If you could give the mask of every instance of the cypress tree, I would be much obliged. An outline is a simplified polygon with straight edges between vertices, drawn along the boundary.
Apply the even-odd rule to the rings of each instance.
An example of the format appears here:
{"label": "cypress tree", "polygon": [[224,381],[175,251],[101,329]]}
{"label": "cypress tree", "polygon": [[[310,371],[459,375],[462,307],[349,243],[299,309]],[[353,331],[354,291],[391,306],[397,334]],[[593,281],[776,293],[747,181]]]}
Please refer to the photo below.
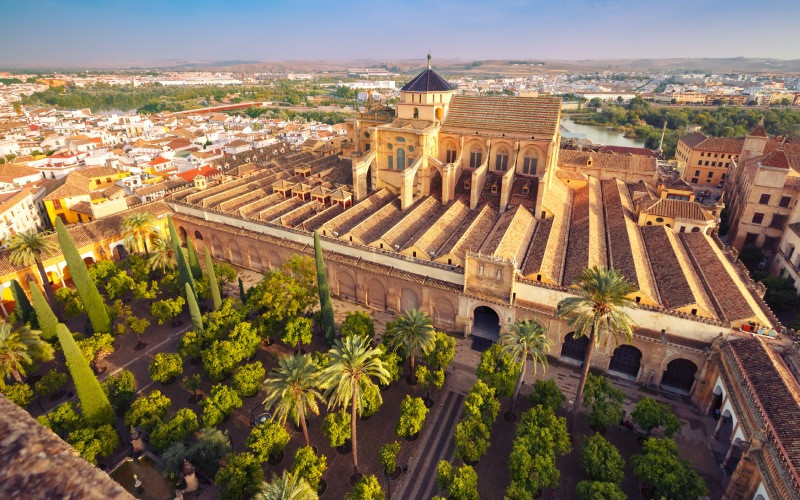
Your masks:
{"label": "cypress tree", "polygon": [[56,330],[59,322],[46,299],[40,290],[35,286],[30,286],[31,292],[32,302],[43,338],[50,340],[56,337]]}
{"label": "cypress tree", "polygon": [[201,335],[203,332],[203,325],[202,318],[198,304],[193,293],[191,293],[191,289],[188,283],[185,284],[187,298],[187,302],[190,314],[194,332]]}
{"label": "cypress tree", "polygon": [[56,219],[56,229],[63,254],[80,299],[89,317],[94,332],[103,333],[111,333],[111,321],[102,298],[89,274],[86,266],[74,242],[60,219]]}
{"label": "cypress tree", "polygon": [[187,246],[188,262],[192,275],[195,280],[198,280],[202,278],[202,269],[200,265],[198,255],[192,240],[189,238],[187,238]]}
{"label": "cypress tree", "polygon": [[190,289],[196,301],[197,297],[196,286],[192,274],[185,256],[180,245],[180,241],[171,218],[168,215],[168,226],[171,239],[173,244],[181,282],[189,285]]}
{"label": "cypress tree", "polygon": [[206,272],[209,278],[209,287],[215,311],[220,308],[222,302],[220,290],[213,266],[213,263],[207,246],[205,248]]}
{"label": "cypress tree", "polygon": [[244,302],[245,300],[245,295],[246,295],[243,282],[241,278],[242,277],[238,277],[238,281],[240,297],[241,301]]}
{"label": "cypress tree", "polygon": [[81,405],[84,416],[92,425],[99,425],[113,422],[114,414],[108,399],[87,361],[66,325],[59,323],[56,329],[58,338],[66,360],[66,364],[73,380]]}
{"label": "cypress tree", "polygon": [[[38,324],[37,319],[31,304],[28,298],[20,284],[15,278],[11,280],[10,287],[15,303],[15,307],[18,317],[22,323],[29,323],[32,328],[38,329]],[[35,286],[30,287],[35,289]]]}
{"label": "cypress tree", "polygon": [[319,295],[321,311],[322,324],[326,339],[330,345],[335,341],[335,323],[333,307],[331,303],[325,264],[323,258],[320,240],[317,231],[314,231],[314,248]]}

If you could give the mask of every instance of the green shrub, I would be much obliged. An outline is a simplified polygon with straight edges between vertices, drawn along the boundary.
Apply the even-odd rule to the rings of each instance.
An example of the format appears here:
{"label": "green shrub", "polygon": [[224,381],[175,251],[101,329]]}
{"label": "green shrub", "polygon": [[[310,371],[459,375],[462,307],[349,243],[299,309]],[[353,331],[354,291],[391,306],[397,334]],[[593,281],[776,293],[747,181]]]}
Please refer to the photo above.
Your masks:
{"label": "green shrub", "polygon": [[136,398],[137,384],[134,376],[132,372],[127,370],[122,370],[119,373],[109,376],[103,384],[103,390],[107,395],[112,406],[117,414],[124,414],[128,409]]}
{"label": "green shrub", "polygon": [[378,480],[375,475],[366,475],[361,477],[355,485],[353,490],[345,496],[345,500],[384,500],[385,496]]}
{"label": "green shrub", "polygon": [[678,500],[694,500],[708,493],[708,489],[703,480],[693,468],[691,463],[687,460],[679,457],[677,446],[673,440],[669,438],[660,439],[648,438],[643,445],[643,453],[632,457],[633,472],[642,480],[652,486],[655,490],[655,498],[666,498]]}
{"label": "green shrub", "polygon": [[312,330],[312,321],[308,318],[301,316],[295,317],[286,322],[283,333],[281,337],[281,341],[293,348],[299,345],[306,345],[311,343],[313,331]]}
{"label": "green shrub", "polygon": [[183,461],[189,457],[189,450],[184,442],[175,442],[167,448],[161,455],[163,463],[163,468],[162,473],[166,476],[172,479],[178,478],[182,474]]}
{"label": "green shrub", "polygon": [[239,453],[229,455],[226,460],[226,464],[216,473],[214,481],[219,487],[222,500],[242,500],[252,497],[256,492],[261,484],[265,479],[261,463],[250,453]]}
{"label": "green shrub", "polygon": [[236,325],[230,334],[229,339],[238,350],[237,356],[239,361],[252,358],[257,352],[261,344],[262,340],[256,328],[253,327],[250,322],[241,322]]}
{"label": "green shrub", "polygon": [[539,405],[551,408],[554,413],[561,409],[566,399],[565,395],[561,391],[553,379],[547,379],[545,380],[539,379],[534,382],[533,390],[530,395],[530,401],[534,406]]}
{"label": "green shrub", "polygon": [[0,391],[12,402],[23,408],[32,402],[34,398],[34,393],[29,384],[25,383],[15,383],[13,384],[7,385],[0,387]]}
{"label": "green shrub", "polygon": [[514,362],[510,354],[503,350],[503,346],[499,343],[495,343],[483,353],[477,371],[478,379],[483,381],[488,385],[496,390],[498,397],[507,398],[512,395],[521,370],[521,364]]}
{"label": "green shrub", "polygon": [[202,419],[205,427],[212,427],[218,425],[228,418],[235,409],[242,406],[242,402],[237,393],[230,387],[221,384],[217,384],[212,387],[209,397],[200,402],[203,409]]}
{"label": "green shrub", "polygon": [[241,360],[239,351],[233,343],[226,340],[214,341],[209,348],[202,351],[202,358],[203,366],[205,371],[213,382],[218,382],[229,376],[236,366]]}
{"label": "green shrub", "polygon": [[154,302],[150,307],[150,313],[154,318],[158,320],[158,324],[162,325],[178,316],[182,311],[185,304],[185,299],[178,295],[177,297]]}
{"label": "green shrub", "polygon": [[97,463],[96,456],[108,456],[116,449],[119,444],[118,436],[114,428],[109,424],[105,424],[100,426],[94,426],[82,427],[69,433],[66,440],[69,443],[88,461],[93,464]]}
{"label": "green shrub", "polygon": [[388,443],[381,447],[379,454],[379,460],[384,469],[385,474],[391,474],[397,469],[397,456],[400,452],[401,446],[397,440],[391,443]]}
{"label": "green shrub", "polygon": [[304,479],[311,486],[314,491],[318,490],[322,477],[327,468],[327,459],[325,455],[316,455],[311,447],[306,446],[298,449],[295,455],[291,469],[291,473]]}
{"label": "green shrub", "polygon": [[457,425],[454,433],[455,451],[456,455],[465,462],[471,463],[475,463],[479,461],[481,457],[485,455],[489,446],[490,429],[480,420],[472,418],[467,418],[460,421]]}
{"label": "green shrub", "polygon": [[75,317],[84,313],[85,311],[83,304],[80,300],[76,291],[68,287],[61,287],[54,292],[57,301],[64,305],[65,313],[70,317]]}
{"label": "green shrub", "polygon": [[434,346],[427,354],[423,354],[423,359],[428,366],[433,371],[442,370],[446,370],[449,366],[454,358],[456,341],[453,337],[441,331],[437,331],[435,335]]}
{"label": "green shrub", "polygon": [[381,344],[377,347],[382,351],[380,358],[389,375],[389,383],[399,380],[402,373],[402,358],[394,351],[388,348],[385,344]]}
{"label": "green shrub", "polygon": [[235,370],[232,380],[232,384],[235,390],[243,397],[251,397],[257,395],[265,376],[265,369],[260,361],[241,366]]}
{"label": "green shrub", "polygon": [[400,409],[400,417],[396,427],[397,434],[402,437],[408,438],[419,433],[429,410],[425,405],[422,398],[413,398],[407,394],[401,402]]}
{"label": "green shrub", "polygon": [[682,427],[682,423],[678,418],[671,410],[669,405],[656,401],[648,396],[638,401],[631,414],[634,423],[644,430],[649,436],[653,429],[663,426],[667,437],[672,437]]}
{"label": "green shrub", "polygon": [[627,496],[616,483],[611,482],[589,481],[585,481],[578,482],[577,489],[577,495],[580,500],[626,500]]}
{"label": "green shrub", "polygon": [[179,353],[185,358],[193,360],[199,359],[201,356],[203,348],[203,336],[194,331],[190,330],[185,333],[182,338],[179,345]]}
{"label": "green shrub", "polygon": [[39,380],[35,384],[34,389],[37,395],[44,397],[49,397],[61,390],[68,381],[69,377],[66,373],[60,372],[56,369],[52,369]]}
{"label": "green shrub", "polygon": [[342,337],[346,337],[350,335],[359,335],[368,338],[371,342],[374,337],[374,322],[368,314],[362,311],[361,310],[348,312],[340,326],[340,334]]}
{"label": "green shrub", "polygon": [[328,413],[323,420],[322,430],[324,435],[330,440],[331,447],[341,447],[347,440],[351,438],[351,414],[345,410],[341,410],[336,412]]}
{"label": "green shrub", "polygon": [[361,394],[362,404],[359,415],[361,417],[369,417],[377,413],[382,403],[382,397],[378,385],[370,381],[370,382],[364,384]]}
{"label": "green shrub", "polygon": [[125,416],[125,422],[126,426],[133,426],[142,428],[150,432],[163,420],[167,413],[171,404],[170,400],[158,390],[154,390],[146,396],[139,397],[132,403]]}
{"label": "green shrub", "polygon": [[166,448],[175,443],[184,441],[186,437],[195,432],[199,428],[197,415],[190,409],[186,408],[182,408],[170,419],[159,424],[150,435],[150,443],[160,452],[164,451]]}
{"label": "green shrub", "polygon": [[176,353],[165,353],[161,352],[156,354],[153,358],[148,369],[152,380],[156,382],[166,383],[173,380],[183,373],[183,361],[180,355]]}
{"label": "green shrub", "polygon": [[290,436],[283,426],[276,422],[268,419],[266,422],[253,427],[246,441],[246,445],[261,462],[268,460],[272,456],[276,456],[283,450],[290,440]]}
{"label": "green shrub", "polygon": [[580,463],[590,480],[596,481],[616,483],[620,483],[624,477],[624,469],[625,463],[618,450],[602,436],[598,434],[584,439],[580,452]]}
{"label": "green shrub", "polygon": [[48,428],[64,439],[70,433],[83,425],[80,415],[76,412],[74,403],[68,401],[63,403],[48,413],[37,418],[38,422],[42,425]]}
{"label": "green shrub", "polygon": [[624,400],[624,393],[620,390],[612,386],[611,382],[606,377],[589,373],[584,390],[583,404],[591,409],[588,415],[589,423],[592,429],[598,430],[617,423],[623,418],[624,414],[622,407],[622,403]]}

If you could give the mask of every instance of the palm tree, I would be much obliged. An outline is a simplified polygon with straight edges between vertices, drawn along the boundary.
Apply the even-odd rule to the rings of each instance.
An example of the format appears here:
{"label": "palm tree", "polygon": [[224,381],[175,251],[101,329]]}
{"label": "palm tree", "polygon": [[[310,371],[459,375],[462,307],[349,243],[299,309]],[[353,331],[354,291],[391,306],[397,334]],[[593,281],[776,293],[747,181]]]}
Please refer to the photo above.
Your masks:
{"label": "palm tree", "polygon": [[390,336],[391,342],[395,350],[402,345],[410,358],[410,382],[415,381],[415,356],[428,353],[433,347],[435,343],[435,331],[430,316],[418,309],[406,311],[404,315],[387,325],[387,330],[386,334]]}
{"label": "palm tree", "polygon": [[307,481],[298,474],[292,474],[284,470],[282,476],[278,477],[274,475],[270,483],[263,482],[258,491],[254,496],[254,500],[318,500],[318,495],[308,483]]}
{"label": "palm tree", "polygon": [[155,217],[151,214],[147,212],[139,212],[128,216],[122,221],[123,234],[126,238],[126,245],[133,251],[137,250],[140,240],[142,244],[145,254],[149,255],[147,240],[154,231],[155,223]]}
{"label": "palm tree", "polygon": [[630,343],[633,335],[633,320],[621,309],[635,307],[635,302],[626,297],[636,288],[615,268],[595,267],[583,270],[571,287],[578,296],[562,299],[558,305],[558,315],[563,318],[567,318],[567,324],[574,329],[573,338],[585,336],[589,339],[588,346],[575,399],[572,418],[573,424],[577,416],[582,399],[583,392],[595,347],[600,344],[607,345],[609,338],[613,338],[615,344],[619,344],[619,335],[621,334],[625,343]]}
{"label": "palm tree", "polygon": [[306,422],[306,415],[310,413],[319,414],[317,400],[322,399],[322,394],[317,390],[318,369],[313,362],[310,355],[295,355],[281,357],[272,377],[266,379],[264,385],[267,395],[264,404],[266,408],[274,408],[273,418],[283,425],[290,415],[294,415],[301,425],[307,446],[311,447]]}
{"label": "palm tree", "polygon": [[174,268],[176,263],[175,250],[171,237],[164,234],[161,230],[153,231],[154,236],[151,250],[149,254],[149,264],[152,269],[166,272]]}
{"label": "palm tree", "polygon": [[56,239],[49,237],[52,232],[35,232],[32,230],[27,232],[17,234],[10,239],[8,246],[10,251],[9,257],[9,261],[13,266],[29,267],[35,264],[37,266],[42,282],[42,287],[51,307],[56,303],[53,291],[42,261],[42,254],[58,250],[58,244]]}
{"label": "palm tree", "polygon": [[528,319],[524,321],[517,321],[508,327],[508,331],[503,333],[500,339],[503,350],[509,353],[515,362],[521,362],[521,369],[509,410],[509,414],[513,415],[513,411],[524,379],[528,356],[532,356],[533,364],[533,372],[535,376],[537,369],[537,363],[542,365],[545,371],[548,365],[547,355],[551,346],[551,342],[546,336],[545,328],[535,319]]}
{"label": "palm tree", "polygon": [[368,385],[373,383],[372,378],[377,378],[380,383],[387,384],[389,380],[389,374],[381,360],[381,351],[370,346],[368,339],[359,335],[352,335],[336,340],[334,346],[329,352],[330,364],[320,372],[320,386],[325,388],[325,397],[329,399],[328,408],[336,406],[345,408],[350,404],[351,410],[351,439],[354,467],[354,478],[359,478],[356,429],[357,414],[361,412],[363,404],[362,393]]}
{"label": "palm tree", "polygon": [[0,386],[4,385],[5,379],[11,377],[17,382],[22,382],[22,378],[26,375],[25,370],[36,360],[47,361],[53,358],[53,347],[41,338],[41,333],[37,330],[32,330],[26,325],[14,331],[8,323],[0,322]]}

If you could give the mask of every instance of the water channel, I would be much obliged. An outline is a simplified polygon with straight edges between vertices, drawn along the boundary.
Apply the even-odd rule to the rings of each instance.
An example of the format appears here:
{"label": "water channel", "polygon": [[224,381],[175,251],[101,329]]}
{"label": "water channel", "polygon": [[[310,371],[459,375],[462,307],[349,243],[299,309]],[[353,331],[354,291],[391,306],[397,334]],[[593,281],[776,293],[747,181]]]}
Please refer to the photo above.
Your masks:
{"label": "water channel", "polygon": [[594,145],[607,145],[633,147],[644,147],[644,141],[639,139],[632,139],[624,137],[624,135],[608,127],[580,124],[573,122],[570,116],[562,116],[562,126],[574,134],[584,134]]}

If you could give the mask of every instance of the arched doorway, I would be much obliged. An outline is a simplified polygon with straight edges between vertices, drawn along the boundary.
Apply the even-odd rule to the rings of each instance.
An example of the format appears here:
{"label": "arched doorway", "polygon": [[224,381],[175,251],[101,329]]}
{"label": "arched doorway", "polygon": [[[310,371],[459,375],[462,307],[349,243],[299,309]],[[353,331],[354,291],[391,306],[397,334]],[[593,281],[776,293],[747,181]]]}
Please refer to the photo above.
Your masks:
{"label": "arched doorway", "polygon": [[498,313],[491,308],[486,306],[478,306],[473,313],[473,323],[471,333],[475,336],[485,338],[494,341],[498,341],[500,332],[500,321]]}
{"label": "arched doorway", "polygon": [[371,307],[382,310],[386,310],[386,294],[384,286],[377,280],[373,279],[367,285],[367,304]]}
{"label": "arched doorway", "polygon": [[419,300],[415,291],[407,288],[403,288],[401,292],[401,301],[400,308],[401,312],[403,312],[419,308]]}
{"label": "arched doorway", "polygon": [[96,262],[92,256],[88,256],[82,259],[87,267],[90,266]]}
{"label": "arched doorway", "polygon": [[187,244],[187,232],[185,228],[181,226],[178,228],[180,241],[182,246],[186,246]]}
{"label": "arched doorway", "polygon": [[587,336],[573,336],[574,332],[570,332],[565,337],[563,342],[560,356],[569,360],[578,361],[581,365],[584,362],[589,344],[589,340]]}
{"label": "arched doorway", "polygon": [[695,379],[695,375],[698,367],[691,361],[682,358],[678,358],[669,362],[661,380],[661,385],[680,392],[688,394],[691,389]]}
{"label": "arched doorway", "polygon": [[259,251],[256,247],[251,245],[248,250],[250,263],[250,267],[255,270],[260,271],[264,269],[260,255]]}
{"label": "arched doorway", "polygon": [[128,251],[123,244],[117,244],[114,248],[112,252],[114,259],[118,261],[124,260],[128,255]]}
{"label": "arched doorway", "polygon": [[232,263],[236,265],[241,266],[243,262],[242,254],[237,242],[234,240],[229,240],[230,255],[230,259]]}
{"label": "arched doorway", "polygon": [[354,279],[348,272],[338,271],[339,297],[352,300],[356,300],[356,285]]}
{"label": "arched doorway", "polygon": [[613,354],[609,365],[608,370],[631,380],[635,380],[638,376],[641,364],[640,362],[642,355],[641,351],[637,348],[633,346],[625,344],[616,348]]}
{"label": "arched doorway", "polygon": [[225,259],[226,257],[223,250],[222,244],[218,237],[214,235],[212,238],[212,246],[213,256],[219,259]]}
{"label": "arched doorway", "polygon": [[434,318],[437,323],[452,327],[455,325],[455,310],[452,304],[448,301],[444,299],[434,299],[433,305],[434,313]]}

